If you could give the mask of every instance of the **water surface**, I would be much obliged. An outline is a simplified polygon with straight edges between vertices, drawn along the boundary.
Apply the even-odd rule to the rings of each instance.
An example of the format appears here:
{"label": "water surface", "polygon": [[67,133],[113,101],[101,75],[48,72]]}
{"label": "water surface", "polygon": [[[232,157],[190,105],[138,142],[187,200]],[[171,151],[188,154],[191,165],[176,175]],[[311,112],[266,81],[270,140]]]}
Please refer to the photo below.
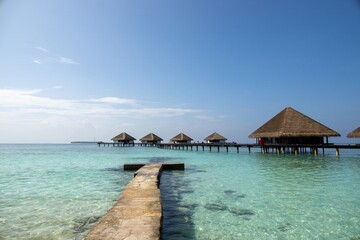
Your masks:
{"label": "water surface", "polygon": [[249,153],[243,149],[238,153],[167,150],[145,147],[98,147],[94,145],[0,145],[0,239],[82,239],[91,227],[116,201],[122,190],[132,178],[133,173],[122,171],[123,164],[133,162],[176,161],[184,162],[186,166],[185,172],[177,171],[164,172],[161,179],[164,209],[164,224],[163,239],[360,239],[360,151],[342,151],[340,158],[331,152],[316,157],[311,155],[288,155],[262,154],[257,152]]}

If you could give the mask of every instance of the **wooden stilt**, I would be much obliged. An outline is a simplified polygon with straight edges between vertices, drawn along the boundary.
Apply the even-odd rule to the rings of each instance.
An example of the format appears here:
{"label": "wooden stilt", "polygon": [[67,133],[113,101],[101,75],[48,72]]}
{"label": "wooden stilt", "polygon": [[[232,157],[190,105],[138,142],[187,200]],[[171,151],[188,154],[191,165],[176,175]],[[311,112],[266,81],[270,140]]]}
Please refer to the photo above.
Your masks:
{"label": "wooden stilt", "polygon": [[318,148],[314,148],[313,150],[314,156],[317,156],[318,154]]}
{"label": "wooden stilt", "polygon": [[297,155],[298,155],[298,150],[299,152],[298,147],[295,147],[294,150],[294,154]]}

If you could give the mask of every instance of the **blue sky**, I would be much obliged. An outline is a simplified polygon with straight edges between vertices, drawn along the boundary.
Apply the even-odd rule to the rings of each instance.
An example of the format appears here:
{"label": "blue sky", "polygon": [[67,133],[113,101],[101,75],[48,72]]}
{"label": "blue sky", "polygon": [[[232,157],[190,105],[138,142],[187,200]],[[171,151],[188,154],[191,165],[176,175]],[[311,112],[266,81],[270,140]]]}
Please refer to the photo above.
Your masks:
{"label": "blue sky", "polygon": [[339,132],[343,137],[330,139],[334,142],[355,142],[345,137],[347,133],[360,126],[360,0],[305,0],[301,1],[283,0],[192,1],[176,0],[172,1],[70,0],[2,0],[0,7],[0,143],[34,142],[65,143],[74,140],[109,140],[118,133],[125,131],[139,139],[151,131],[167,140],[182,131],[199,142],[215,131],[236,142],[254,142],[247,136],[284,108],[290,106]]}

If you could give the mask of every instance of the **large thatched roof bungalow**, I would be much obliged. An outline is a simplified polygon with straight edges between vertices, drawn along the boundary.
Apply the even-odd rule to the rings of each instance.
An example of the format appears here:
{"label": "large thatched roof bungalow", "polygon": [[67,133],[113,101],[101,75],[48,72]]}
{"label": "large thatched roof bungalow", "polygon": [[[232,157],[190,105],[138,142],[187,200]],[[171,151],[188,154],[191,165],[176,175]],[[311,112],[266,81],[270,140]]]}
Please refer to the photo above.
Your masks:
{"label": "large thatched roof bungalow", "polygon": [[215,132],[214,133],[204,139],[207,143],[225,143],[227,139],[228,138],[226,138],[223,136]]}
{"label": "large thatched roof bungalow", "polygon": [[149,134],[140,139],[141,143],[152,144],[160,144],[163,139],[153,133],[149,133]]}
{"label": "large thatched roof bungalow", "polygon": [[360,127],[359,127],[353,131],[349,133],[348,133],[347,137],[350,138],[360,138]]}
{"label": "large thatched roof bungalow", "polygon": [[185,134],[184,133],[180,133],[174,137],[170,139],[170,143],[177,144],[182,144],[191,143],[191,142],[193,139]]}
{"label": "large thatched roof bungalow", "polygon": [[287,107],[251,134],[248,137],[253,138],[261,139],[265,143],[297,144],[324,144],[324,136],[326,139],[326,143],[328,143],[328,137],[336,136],[340,136],[340,134],[318,122],[303,114],[290,107]]}
{"label": "large thatched roof bungalow", "polygon": [[129,143],[133,144],[136,139],[130,135],[125,132],[123,132],[119,134],[111,139],[114,142],[118,143],[131,144]]}

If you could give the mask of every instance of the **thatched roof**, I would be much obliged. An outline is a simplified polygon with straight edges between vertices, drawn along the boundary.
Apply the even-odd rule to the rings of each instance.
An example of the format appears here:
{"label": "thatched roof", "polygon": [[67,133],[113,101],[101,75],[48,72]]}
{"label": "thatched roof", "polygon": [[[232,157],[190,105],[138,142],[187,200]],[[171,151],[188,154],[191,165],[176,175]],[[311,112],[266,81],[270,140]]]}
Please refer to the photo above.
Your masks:
{"label": "thatched roof", "polygon": [[163,141],[163,139],[153,133],[149,133],[149,134],[140,139],[140,141]]}
{"label": "thatched roof", "polygon": [[333,130],[316,121],[305,115],[297,111],[290,107],[287,107],[259,128],[256,131],[249,135],[250,138],[261,138],[263,137],[268,138],[291,137],[315,137],[336,136],[340,136],[340,134]]}
{"label": "thatched roof", "polygon": [[169,140],[173,141],[192,141],[193,139],[183,133],[180,133],[174,137]]}
{"label": "thatched roof", "polygon": [[204,139],[204,140],[209,141],[223,140],[227,140],[228,139],[223,136],[215,132],[214,133]]}
{"label": "thatched roof", "polygon": [[111,139],[113,141],[131,141],[136,140],[135,138],[125,132],[123,132],[119,134]]}
{"label": "thatched roof", "polygon": [[360,138],[360,127],[359,127],[353,131],[349,133],[348,133],[347,137],[350,138]]}

